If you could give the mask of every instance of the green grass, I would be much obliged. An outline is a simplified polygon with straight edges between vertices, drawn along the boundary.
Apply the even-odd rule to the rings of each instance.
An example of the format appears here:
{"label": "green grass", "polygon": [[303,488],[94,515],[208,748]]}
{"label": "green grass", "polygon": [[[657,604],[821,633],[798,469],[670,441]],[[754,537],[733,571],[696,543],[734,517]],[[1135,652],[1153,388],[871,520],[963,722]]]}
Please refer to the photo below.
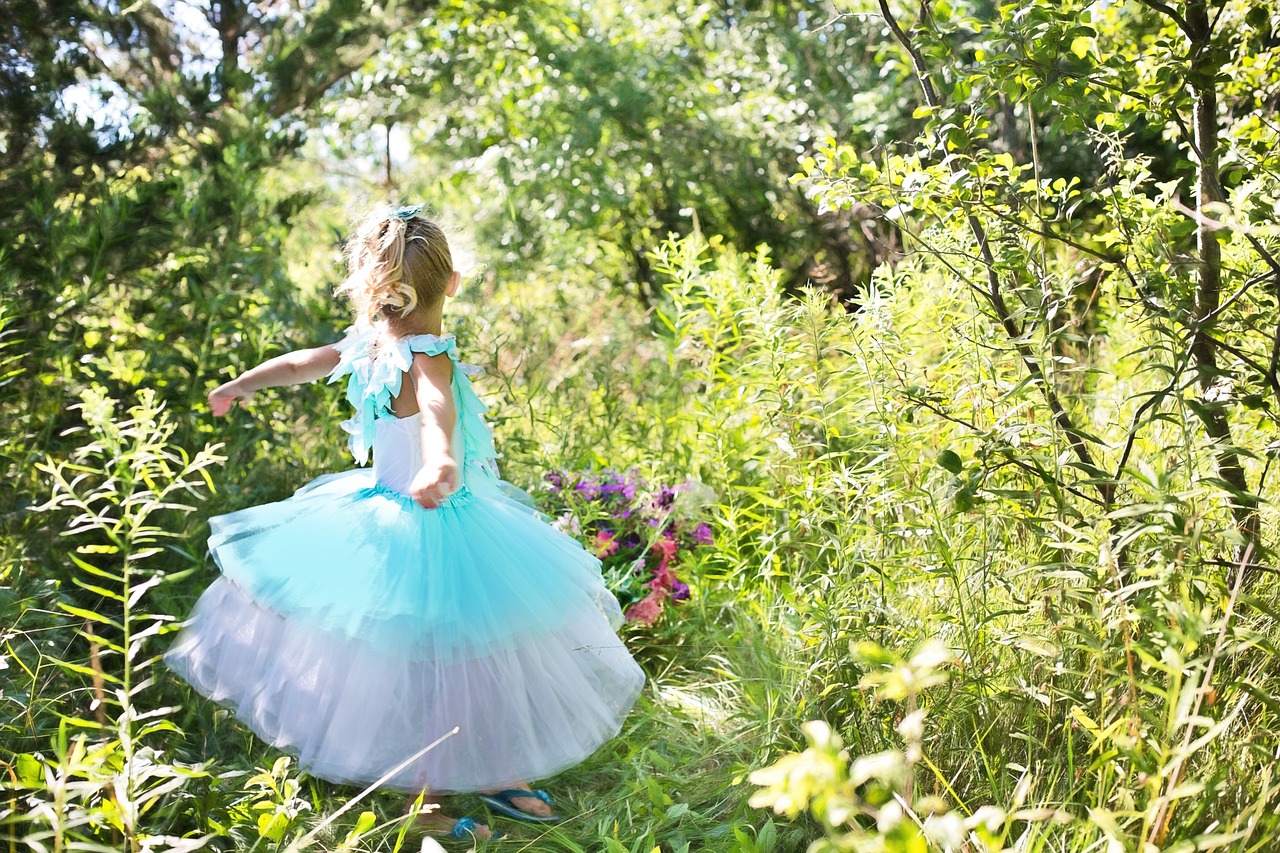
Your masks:
{"label": "green grass", "polygon": [[[543,781],[567,819],[553,828],[494,820],[506,837],[487,848],[545,851],[799,851],[807,848],[921,850],[916,818],[936,832],[997,807],[1008,818],[968,837],[969,849],[1070,850],[1135,849],[1161,831],[1163,849],[1264,850],[1278,801],[1271,769],[1280,728],[1274,660],[1275,588],[1270,578],[1234,590],[1229,516],[1183,403],[1141,435],[1115,512],[1097,510],[1030,388],[961,289],[924,271],[898,268],[893,298],[872,291],[858,314],[834,310],[818,293],[784,300],[766,256],[740,257],[692,239],[666,246],[655,260],[669,298],[644,318],[626,300],[602,298],[572,277],[512,293],[475,294],[454,306],[452,323],[471,359],[490,368],[481,382],[511,481],[534,488],[547,468],[637,467],[655,481],[697,477],[712,488],[716,543],[682,568],[696,594],[655,628],[626,634],[650,681],[620,736],[576,769]],[[307,778],[154,663],[167,635],[214,573],[202,558],[205,516],[285,495],[312,476],[345,464],[334,422],[337,395],[318,387],[265,400],[213,432],[200,414],[140,409],[130,423],[99,396],[93,435],[113,452],[76,451],[77,490],[98,489],[97,521],[62,537],[79,512],[66,501],[9,523],[3,552],[4,676],[0,724],[10,776],[0,806],[12,849],[179,849],[186,843],[222,850],[284,851],[315,830],[312,849],[416,850],[418,838],[402,833],[405,798],[375,793],[317,832],[357,792]],[[1097,364],[1107,369],[1071,400],[1114,451],[1145,382],[1158,334],[1117,308]],[[131,583],[157,579],[125,626],[117,599],[77,584],[87,576],[66,557],[108,560],[134,547]],[[105,727],[97,723],[92,658],[84,624],[101,616],[100,670],[115,677],[130,659],[135,696],[105,696]],[[229,462],[212,473],[212,486],[153,459],[216,438]],[[790,798],[777,813],[750,805],[752,772],[785,758],[795,772],[773,787]],[[185,478],[184,500],[195,512],[154,506],[162,489]],[[900,768],[849,778],[849,762],[874,754]],[[844,742],[813,741],[807,753],[802,723],[824,719]],[[944,663],[911,662],[911,653],[933,638],[947,650]],[[108,789],[157,793],[131,814]],[[1266,446],[1261,426],[1237,422],[1241,444]],[[474,797],[449,798],[448,813],[484,815]],[[161,628],[130,651],[117,632]],[[122,540],[118,521],[155,511]],[[915,707],[925,712],[918,730],[901,725]],[[831,809],[852,802],[852,818]]]}

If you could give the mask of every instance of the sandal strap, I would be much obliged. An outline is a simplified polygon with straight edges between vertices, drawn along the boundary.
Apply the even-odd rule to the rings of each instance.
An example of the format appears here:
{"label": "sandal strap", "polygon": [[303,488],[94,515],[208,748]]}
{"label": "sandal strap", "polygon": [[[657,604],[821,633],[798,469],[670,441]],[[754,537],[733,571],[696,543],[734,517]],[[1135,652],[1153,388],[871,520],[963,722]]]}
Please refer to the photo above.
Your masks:
{"label": "sandal strap", "polygon": [[510,800],[517,797],[530,797],[541,800],[549,806],[553,804],[548,793],[544,790],[539,789],[535,790],[519,789],[505,789],[491,796],[507,801],[510,805]]}
{"label": "sandal strap", "polygon": [[475,820],[469,817],[465,817],[457,819],[451,830],[445,837],[458,840],[465,840],[469,837],[474,837],[475,831],[477,826]]}

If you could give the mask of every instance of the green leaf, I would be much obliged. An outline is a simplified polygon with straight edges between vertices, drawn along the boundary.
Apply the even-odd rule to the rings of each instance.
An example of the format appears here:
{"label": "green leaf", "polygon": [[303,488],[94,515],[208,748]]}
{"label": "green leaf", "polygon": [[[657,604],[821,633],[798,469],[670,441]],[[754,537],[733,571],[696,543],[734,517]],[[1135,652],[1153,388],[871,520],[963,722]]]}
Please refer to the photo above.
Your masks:
{"label": "green leaf", "polygon": [[289,821],[285,815],[280,813],[258,815],[257,825],[260,836],[276,842],[280,841],[288,827]]}
{"label": "green leaf", "polygon": [[1095,43],[1093,38],[1085,36],[1077,36],[1071,41],[1070,50],[1078,58],[1083,59],[1094,49]]}
{"label": "green leaf", "polygon": [[951,450],[947,449],[940,452],[936,458],[936,463],[941,467],[954,474],[959,474],[963,469],[963,462],[960,456]]}
{"label": "green leaf", "polygon": [[360,815],[353,831],[358,834],[363,834],[368,832],[376,823],[377,818],[375,813],[371,811],[363,811]]}
{"label": "green leaf", "polygon": [[119,622],[97,613],[89,610],[71,605],[65,602],[59,602],[58,606],[63,610],[74,616],[78,616],[88,621],[110,626],[122,632],[124,631],[123,625]]}
{"label": "green leaf", "polygon": [[19,778],[25,785],[38,786],[43,784],[43,763],[33,755],[27,754],[19,754],[14,761],[15,769]]}

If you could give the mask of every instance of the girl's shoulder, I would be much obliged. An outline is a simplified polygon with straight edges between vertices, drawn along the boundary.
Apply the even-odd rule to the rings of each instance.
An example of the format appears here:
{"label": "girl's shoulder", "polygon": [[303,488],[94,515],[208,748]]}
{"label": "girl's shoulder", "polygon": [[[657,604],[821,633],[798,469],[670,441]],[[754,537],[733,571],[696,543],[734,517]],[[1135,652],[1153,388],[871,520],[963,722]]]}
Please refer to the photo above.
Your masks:
{"label": "girl's shoulder", "polygon": [[341,427],[350,434],[349,444],[356,462],[366,464],[373,444],[376,421],[394,417],[390,402],[399,392],[405,373],[411,368],[415,352],[433,355],[447,354],[454,367],[452,383],[464,432],[465,459],[497,474],[493,459],[497,456],[492,436],[483,418],[486,408],[467,379],[483,372],[482,368],[458,360],[456,340],[453,335],[420,334],[395,338],[384,335],[378,328],[358,324],[349,328],[343,340],[334,345],[340,356],[339,363],[329,376],[329,383],[347,376],[347,397],[355,412]]}
{"label": "girl's shoulder", "polygon": [[411,368],[414,353],[423,353],[430,356],[446,354],[463,375],[474,376],[484,372],[481,368],[460,361],[456,339],[453,334],[436,335],[428,333],[397,337],[392,337],[375,327],[365,324],[356,324],[348,328],[342,340],[333,345],[339,354],[339,363],[328,376],[330,383],[349,374],[367,384],[378,384],[378,380],[389,381]]}
{"label": "girl's shoulder", "polygon": [[452,334],[439,335],[427,333],[394,337],[368,324],[356,324],[347,329],[342,339],[333,345],[340,355],[340,362],[329,377],[334,378],[353,372],[361,362],[375,362],[389,361],[401,369],[407,369],[413,353],[424,353],[431,356],[446,353],[456,361],[458,357],[456,337]]}

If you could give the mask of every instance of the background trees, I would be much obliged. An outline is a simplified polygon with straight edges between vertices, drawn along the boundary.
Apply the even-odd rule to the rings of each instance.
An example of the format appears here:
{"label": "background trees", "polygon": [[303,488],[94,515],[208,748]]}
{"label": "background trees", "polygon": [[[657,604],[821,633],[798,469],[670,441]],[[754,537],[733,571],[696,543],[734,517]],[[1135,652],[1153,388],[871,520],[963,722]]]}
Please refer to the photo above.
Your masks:
{"label": "background trees", "polygon": [[[820,837],[838,845],[1085,849],[1263,849],[1274,819],[1273,478],[1279,355],[1276,108],[1280,13],[1274,3],[1034,2],[677,3],[671,2],[132,4],[51,1],[6,6],[0,53],[0,460],[0,626],[0,722],[9,780],[1,813],[10,836],[50,847],[69,840],[144,849],[285,845],[322,825],[352,793],[300,783],[293,771],[158,671],[150,680],[151,642],[205,583],[202,517],[281,496],[311,476],[345,464],[329,424],[341,402],[323,386],[275,396],[231,422],[212,422],[202,398],[222,377],[282,348],[336,337],[345,313],[329,299],[350,214],[376,200],[428,200],[472,249],[475,273],[450,322],[491,372],[484,387],[511,479],[534,488],[548,468],[638,467],[656,482],[695,477],[714,490],[715,545],[688,568],[696,596],[652,630],[629,634],[655,685],[618,747],[561,781],[576,821],[530,841],[542,849],[801,849]],[[323,844],[396,848],[399,803],[375,797]],[[755,803],[818,819],[776,824],[748,804],[747,774],[783,758]]]}

